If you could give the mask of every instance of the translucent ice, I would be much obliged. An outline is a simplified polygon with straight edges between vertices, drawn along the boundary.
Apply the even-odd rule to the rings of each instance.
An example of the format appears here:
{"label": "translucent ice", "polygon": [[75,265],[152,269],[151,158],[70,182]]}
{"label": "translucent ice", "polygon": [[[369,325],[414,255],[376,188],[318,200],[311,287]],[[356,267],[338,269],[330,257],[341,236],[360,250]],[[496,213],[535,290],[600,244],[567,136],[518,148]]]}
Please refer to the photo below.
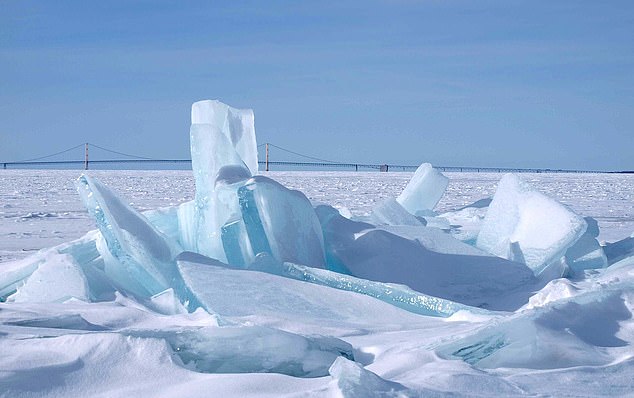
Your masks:
{"label": "translucent ice", "polygon": [[319,221],[309,200],[299,191],[290,190],[273,180],[262,176],[256,176],[246,182],[246,184],[238,189],[238,196],[241,215],[241,223],[225,226],[226,233],[238,235],[243,229],[248,237],[250,248],[254,256],[260,253],[267,253],[280,262],[289,261],[320,268],[325,268],[323,237]]}
{"label": "translucent ice", "polygon": [[[252,175],[258,172],[257,148],[254,124],[254,115],[252,109],[236,109],[216,100],[205,100],[197,102],[192,105],[191,116],[192,125],[208,125],[212,126],[225,136],[228,142],[247,167]],[[216,150],[207,153],[208,157],[223,155]]]}
{"label": "translucent ice", "polygon": [[459,310],[467,307],[444,300],[424,295],[402,286],[374,282],[332,272],[298,265],[292,263],[255,265],[252,270],[234,269],[219,261],[191,253],[182,253],[178,259],[179,269],[190,289],[205,308],[221,315],[232,316],[246,316],[257,315],[269,318],[293,319],[306,324],[313,322],[354,320],[365,317],[372,318],[390,311],[387,305],[374,301],[377,299],[413,313],[435,316],[448,316]]}
{"label": "translucent ice", "polygon": [[418,218],[408,211],[396,200],[392,198],[389,198],[373,208],[370,218],[372,223],[376,225],[399,225],[422,226],[426,224],[424,220]]}
{"label": "translucent ice", "polygon": [[497,256],[526,264],[538,275],[550,265],[558,261],[586,230],[586,223],[584,219],[556,201],[536,191],[514,174],[506,174],[500,181],[494,197],[489,207],[477,240],[477,247]]}
{"label": "translucent ice", "polygon": [[449,179],[437,170],[433,168],[431,164],[424,163],[419,166],[414,175],[400,195],[395,199],[408,211],[414,215],[418,215],[426,210],[432,210],[441,198],[448,185]]}
{"label": "translucent ice", "polygon": [[24,259],[2,264],[2,271],[0,274],[0,301],[4,301],[6,297],[14,293],[19,286],[31,275],[37,270],[38,266],[44,262],[46,258],[37,256],[38,257],[28,257]]}
{"label": "translucent ice", "polygon": [[340,356],[353,359],[352,348],[348,343],[338,339],[315,336],[307,337],[277,329],[259,326],[238,327],[229,326],[225,327],[210,327],[167,334],[165,338],[185,365],[198,371],[208,373],[279,373],[297,377],[318,377],[327,375],[329,366]]}
{"label": "translucent ice", "polygon": [[100,252],[104,258],[106,275],[118,286],[140,298],[148,298],[173,286],[182,302],[188,302],[190,296],[178,272],[174,258],[180,252],[179,248],[160,232],[142,215],[123,202],[111,191],[98,181],[84,175],[77,180],[77,188],[89,213],[95,220],[103,238],[102,246]]}
{"label": "translucent ice", "polygon": [[606,267],[608,264],[607,258],[602,247],[596,239],[599,234],[599,230],[597,221],[590,217],[584,217],[588,226],[585,233],[565,252],[566,262],[572,271],[581,271],[587,269],[597,269]]}
{"label": "translucent ice", "polygon": [[[0,273],[0,302],[12,295],[11,301],[20,296],[19,300],[41,302],[60,301],[65,298],[74,297],[84,300],[90,298],[99,299],[103,297],[104,289],[100,283],[99,276],[95,275],[95,266],[97,266],[99,254],[96,249],[95,242],[96,231],[92,231],[83,237],[37,253],[24,259],[2,264],[2,269]],[[20,294],[16,296],[16,290],[21,290]],[[52,285],[56,285],[56,289],[50,289]]]}
{"label": "translucent ice", "polygon": [[191,110],[192,123],[190,131],[190,143],[196,190],[194,206],[182,205],[178,212],[179,224],[183,226],[182,237],[185,247],[212,257],[226,260],[221,235],[221,229],[225,223],[238,214],[237,185],[257,173],[257,148],[252,110],[242,110],[233,108],[218,101],[207,100],[194,103]]}

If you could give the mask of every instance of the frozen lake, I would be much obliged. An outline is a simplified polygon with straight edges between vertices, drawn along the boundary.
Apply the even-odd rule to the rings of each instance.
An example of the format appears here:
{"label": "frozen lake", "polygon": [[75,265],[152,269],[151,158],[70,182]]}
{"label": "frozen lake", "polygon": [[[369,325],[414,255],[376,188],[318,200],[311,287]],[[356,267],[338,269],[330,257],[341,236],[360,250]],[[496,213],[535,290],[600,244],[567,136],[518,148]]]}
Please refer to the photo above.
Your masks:
{"label": "frozen lake", "polygon": [[[85,211],[76,192],[73,182],[81,174],[82,170],[0,170],[0,262],[24,257],[36,250],[56,245],[79,237],[95,227]],[[601,229],[600,240],[610,242],[625,238],[634,231],[634,175],[616,174],[527,174],[520,175],[539,190],[568,205],[579,214],[597,219]],[[398,195],[413,173],[294,171],[290,172],[270,172],[266,174],[288,187],[301,190],[314,202],[326,202],[338,208],[346,208],[354,215],[366,215],[378,201]],[[172,206],[192,199],[194,192],[193,172],[180,170],[140,171],[119,171],[88,171],[91,175],[98,178],[126,199],[136,208],[142,211],[159,207]],[[501,173],[445,173],[450,179],[449,187],[436,210],[440,212],[452,210],[493,195]]]}

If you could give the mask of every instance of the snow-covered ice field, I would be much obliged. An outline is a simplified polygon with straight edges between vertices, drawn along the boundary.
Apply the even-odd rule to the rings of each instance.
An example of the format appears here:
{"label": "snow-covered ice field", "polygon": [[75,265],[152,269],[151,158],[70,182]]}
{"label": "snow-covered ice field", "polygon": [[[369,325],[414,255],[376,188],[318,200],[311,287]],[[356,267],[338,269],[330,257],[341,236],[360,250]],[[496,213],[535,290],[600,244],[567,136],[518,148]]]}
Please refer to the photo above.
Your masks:
{"label": "snow-covered ice field", "polygon": [[[601,272],[591,270],[582,278],[556,279],[532,295],[522,307],[509,312],[445,307],[447,317],[417,315],[370,296],[254,271],[243,271],[208,265],[198,257],[179,259],[179,268],[205,309],[189,313],[167,293],[143,303],[123,294],[106,291],[99,300],[90,300],[62,246],[54,254],[43,252],[43,261],[13,303],[0,303],[0,397],[106,397],[155,396],[159,397],[332,396],[360,397],[393,396],[634,396],[633,262],[626,259]],[[38,251],[79,238],[96,227],[81,203],[73,183],[82,171],[2,170],[0,176],[0,267],[20,265]],[[600,225],[600,242],[627,240],[634,230],[634,175],[597,174],[525,174],[520,176],[537,189],[568,205],[580,215],[595,217]],[[380,201],[397,196],[413,175],[409,173],[331,172],[271,172],[266,174],[288,187],[302,190],[314,204],[329,203],[343,214],[364,218]],[[140,211],[182,204],[194,198],[194,182],[191,171],[88,171]],[[501,174],[446,173],[451,182],[435,211],[439,213],[455,210],[493,195]],[[58,286],[63,286],[77,298],[55,300]],[[476,266],[478,257],[464,256],[466,260]],[[361,281],[361,289],[371,290],[371,283]],[[81,242],[95,241],[94,232]],[[442,270],[428,276],[432,282]],[[80,250],[73,258],[87,255]],[[326,277],[334,273],[312,273]]]}
{"label": "snow-covered ice field", "polygon": [[[0,262],[24,257],[34,251],[78,238],[94,227],[72,183],[83,172],[78,170],[0,170]],[[612,242],[628,237],[634,230],[634,174],[521,174],[523,178],[540,191],[550,195],[582,215],[596,218],[600,227],[599,241]],[[346,208],[354,215],[365,215],[380,201],[398,195],[414,173],[294,171],[284,172],[273,171],[262,175],[268,175],[290,188],[302,190],[311,201],[328,203],[339,209]],[[179,204],[192,199],[194,195],[193,172],[180,170],[142,171],[96,171],[88,171],[130,201],[133,207],[141,211]],[[445,173],[450,179],[450,183],[436,210],[440,212],[457,209],[483,198],[492,196],[502,174],[492,173]]]}

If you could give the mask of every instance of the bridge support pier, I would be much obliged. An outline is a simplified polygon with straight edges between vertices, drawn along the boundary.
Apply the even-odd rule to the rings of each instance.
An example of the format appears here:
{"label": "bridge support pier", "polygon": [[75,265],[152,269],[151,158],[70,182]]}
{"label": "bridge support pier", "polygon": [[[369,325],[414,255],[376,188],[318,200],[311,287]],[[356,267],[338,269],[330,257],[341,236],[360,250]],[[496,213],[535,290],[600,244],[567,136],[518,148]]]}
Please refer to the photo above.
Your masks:
{"label": "bridge support pier", "polygon": [[88,170],[88,166],[89,158],[88,159],[89,154],[88,143],[85,143],[85,155],[84,166],[84,170]]}

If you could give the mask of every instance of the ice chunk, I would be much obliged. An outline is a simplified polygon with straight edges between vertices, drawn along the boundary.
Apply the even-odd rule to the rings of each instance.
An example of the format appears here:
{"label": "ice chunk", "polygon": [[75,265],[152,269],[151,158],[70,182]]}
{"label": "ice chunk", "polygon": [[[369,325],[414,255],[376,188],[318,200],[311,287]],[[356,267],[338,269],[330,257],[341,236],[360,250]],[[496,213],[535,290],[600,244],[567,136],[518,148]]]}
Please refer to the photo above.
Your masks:
{"label": "ice chunk", "polygon": [[319,377],[327,375],[329,366],[341,355],[353,360],[352,347],[347,343],[338,339],[318,336],[308,337],[276,329],[260,326],[238,327],[228,326],[226,327],[210,327],[193,330],[188,330],[167,334],[166,339],[185,365],[204,373],[279,373],[297,377]]}
{"label": "ice chunk", "polygon": [[579,289],[568,279],[564,278],[560,278],[551,281],[543,288],[529,299],[529,302],[526,306],[528,309],[545,306],[555,301],[572,297],[578,294]]}
{"label": "ice chunk", "polygon": [[[238,197],[243,225],[238,225],[234,228],[243,229],[248,236],[251,251],[254,256],[260,253],[267,253],[280,262],[294,262],[320,268],[325,268],[323,237],[319,221],[309,200],[299,191],[290,190],[273,180],[262,176],[256,176],[246,182],[246,184],[238,189]],[[226,233],[233,233],[230,225],[226,225]]]}
{"label": "ice chunk", "polygon": [[143,216],[159,231],[163,234],[168,237],[171,242],[177,243],[176,246],[179,252],[182,251],[180,227],[179,222],[178,213],[180,206],[174,206],[170,207],[165,207],[142,212]]}
{"label": "ice chunk", "polygon": [[433,168],[431,164],[424,163],[419,166],[414,175],[400,195],[396,199],[407,211],[414,215],[419,215],[418,213],[433,209],[441,198],[448,185],[449,179],[437,170]]}
{"label": "ice chunk", "polygon": [[517,309],[528,301],[535,279],[530,269],[524,265],[492,256],[440,253],[426,249],[420,242],[404,238],[380,229],[375,229],[370,225],[349,220],[339,215],[336,210],[328,206],[318,206],[316,210],[323,229],[329,269],[345,269],[348,274],[361,278],[375,281],[405,284],[415,291],[429,295],[473,306],[499,310]]}
{"label": "ice chunk", "polygon": [[179,223],[183,226],[182,239],[184,247],[224,261],[226,258],[221,237],[221,229],[227,221],[239,214],[237,195],[237,189],[243,182],[257,172],[257,147],[255,137],[253,114],[251,110],[237,110],[217,101],[200,101],[192,105],[192,125],[190,131],[190,139],[192,162],[196,188],[195,205],[183,205],[178,213]]}
{"label": "ice chunk", "polygon": [[[346,321],[355,324],[360,319],[370,319],[393,316],[402,319],[405,315],[386,298],[398,295],[390,292],[394,287],[384,286],[385,299],[381,302],[374,298],[366,281],[366,291],[352,291],[352,283],[357,278],[348,278],[350,289],[333,289],[328,282],[338,278],[337,274],[324,272],[323,275],[329,275],[333,278],[321,278],[326,284],[308,283],[301,278],[296,279],[285,277],[284,270],[300,270],[292,266],[263,267],[268,273],[251,270],[235,269],[216,260],[185,252],[178,257],[179,269],[188,286],[205,308],[220,315],[235,317],[249,317],[257,315],[259,319],[293,320],[302,324],[307,331],[316,325],[324,326],[331,323],[342,328]],[[414,304],[418,295],[410,295]],[[280,270],[279,274],[271,274],[275,269]],[[305,267],[306,272],[317,270]],[[358,283],[356,287],[361,288],[362,283]],[[429,303],[434,302],[431,297]]]}
{"label": "ice chunk", "polygon": [[451,229],[450,221],[443,217],[437,216],[424,216],[426,217],[422,217],[425,221],[427,227],[434,228],[442,230],[449,232]]}
{"label": "ice chunk", "polygon": [[[255,291],[247,295],[261,302],[263,306],[262,311],[266,314],[270,308],[275,308],[277,313],[282,310],[301,318],[315,311],[321,311],[321,316],[341,317],[342,309],[334,311],[328,305],[303,296],[302,291],[310,292],[316,289],[303,288],[290,283],[286,289],[283,283],[260,275],[259,271],[301,281],[369,296],[410,312],[427,316],[446,317],[460,310],[480,312],[480,310],[435,297],[416,292],[404,286],[370,281],[321,269],[290,263],[280,264],[267,255],[261,255],[248,270],[236,270],[232,272],[220,272],[211,267],[232,268],[228,265],[193,253],[182,253],[178,259],[179,268],[188,285],[206,309],[216,311],[214,302],[218,304],[220,312],[236,315],[245,315],[252,307],[247,299],[244,306],[237,310],[235,303],[243,302],[237,299],[232,299],[230,295],[217,298],[222,292],[211,292],[206,279],[223,281],[219,285],[227,284],[243,285],[245,280],[261,281],[265,287],[274,284],[280,284],[277,288],[259,290],[260,282],[256,284]],[[269,291],[281,290],[287,292],[282,303],[277,300],[278,295],[268,296]],[[240,286],[236,291],[249,291],[248,287]],[[252,275],[243,275],[238,272],[252,273]],[[206,264],[209,269],[205,269],[202,264]],[[201,281],[200,275],[206,276]],[[323,297],[329,296],[323,293]]]}
{"label": "ice chunk", "polygon": [[7,301],[20,302],[61,302],[72,297],[85,301],[88,301],[90,297],[88,285],[86,278],[79,265],[75,263],[70,255],[51,252],[46,259],[28,278],[23,286],[18,287],[17,292],[9,297]]}
{"label": "ice chunk", "polygon": [[611,265],[629,257],[634,257],[634,237],[628,237],[616,242],[607,244],[604,249],[606,255],[609,263]]}
{"label": "ice chunk", "polygon": [[[194,219],[190,226],[185,224],[186,228],[191,228],[192,232],[188,231],[184,234],[184,239],[194,239],[193,251],[224,261],[228,261],[222,236],[225,225],[241,218],[241,213],[238,190],[245,185],[246,180],[226,184],[224,183],[217,185],[213,191],[209,191],[206,195],[202,195],[197,186],[196,203],[194,210]],[[191,216],[190,212],[184,211],[183,218]]]}
{"label": "ice chunk", "polygon": [[[254,115],[252,109],[236,109],[216,100],[206,100],[197,102],[192,105],[191,116],[192,125],[208,125],[212,126],[224,135],[237,154],[247,167],[251,175],[256,174],[258,170],[257,147],[254,124]],[[209,157],[222,155],[211,147],[212,151],[206,153]]]}
{"label": "ice chunk", "polygon": [[411,240],[416,240],[428,250],[439,253],[464,255],[483,256],[489,256],[491,255],[479,249],[465,243],[455,238],[451,235],[435,227],[423,226],[418,227],[414,226],[381,226],[377,228]]}
{"label": "ice chunk", "polygon": [[471,335],[448,344],[437,351],[440,355],[447,358],[461,358],[466,362],[480,368],[514,368],[547,369],[578,366],[605,365],[613,360],[606,352],[606,347],[626,347],[626,342],[617,337],[620,322],[631,318],[631,314],[622,297],[620,291],[600,289],[577,296],[552,302],[542,307],[520,312],[499,322],[487,326]]}
{"label": "ice chunk", "polygon": [[12,294],[16,291],[17,287],[24,283],[25,280],[36,271],[39,265],[45,261],[45,258],[38,256],[32,256],[24,259],[3,263],[0,272],[0,301],[4,301],[6,297]]}
{"label": "ice chunk", "polygon": [[565,252],[566,262],[572,271],[578,272],[587,269],[595,269],[604,268],[608,265],[607,258],[602,247],[596,239],[599,234],[599,230],[597,221],[590,217],[584,217],[588,227],[585,233]]}
{"label": "ice chunk", "polygon": [[586,230],[586,223],[584,219],[556,201],[536,191],[514,174],[507,174],[500,180],[497,190],[488,210],[477,240],[477,247],[500,257],[523,263],[532,269],[535,274],[541,274],[549,265],[558,261]]}
{"label": "ice chunk", "polygon": [[[2,264],[0,268],[0,301],[4,301],[9,296],[15,293],[17,288],[25,284],[30,276],[34,274],[41,267],[49,268],[54,266],[45,264],[50,263],[55,263],[62,266],[70,262],[79,265],[81,269],[77,272],[82,272],[87,279],[93,297],[100,298],[103,291],[100,291],[97,280],[99,278],[93,278],[91,273],[99,255],[95,246],[96,231],[92,231],[81,238],[52,248],[43,250],[27,258]],[[64,294],[63,292],[55,293],[51,292],[45,294]]]}
{"label": "ice chunk", "polygon": [[371,216],[371,222],[376,225],[399,225],[422,226],[426,225],[425,221],[418,218],[408,211],[396,200],[392,198],[390,198],[377,205],[372,211]]}
{"label": "ice chunk", "polygon": [[177,208],[178,237],[178,241],[183,249],[189,251],[195,251],[197,247],[197,229],[198,225],[196,200],[191,201],[180,204]]}
{"label": "ice chunk", "polygon": [[140,214],[119,199],[116,195],[100,182],[83,174],[77,181],[77,188],[90,215],[94,218],[103,237],[103,241],[98,241],[98,248],[104,257],[105,265],[105,272],[115,284],[137,296],[146,299],[169,288],[173,287],[184,304],[190,304],[195,308],[196,303],[189,303],[190,295],[179,274],[174,259],[179,252],[178,247],[171,242]]}
{"label": "ice chunk", "polygon": [[383,379],[377,375],[365,369],[358,363],[339,357],[335,361],[330,368],[329,372],[335,383],[337,395],[345,398],[378,397],[403,397],[410,396],[403,385]]}

